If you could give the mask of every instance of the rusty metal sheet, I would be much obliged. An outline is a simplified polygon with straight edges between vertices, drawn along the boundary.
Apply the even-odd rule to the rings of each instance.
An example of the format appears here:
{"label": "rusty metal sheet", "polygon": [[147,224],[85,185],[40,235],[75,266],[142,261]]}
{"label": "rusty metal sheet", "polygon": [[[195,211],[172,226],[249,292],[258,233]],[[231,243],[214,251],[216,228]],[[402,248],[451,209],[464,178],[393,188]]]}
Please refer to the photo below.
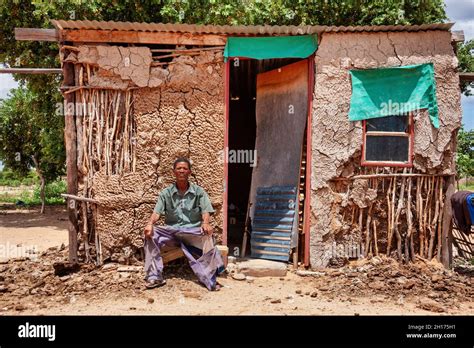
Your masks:
{"label": "rusty metal sheet", "polygon": [[[257,75],[256,120],[257,127],[256,132],[256,147],[257,163],[253,170],[250,194],[250,201],[252,205],[250,215],[254,221],[257,202],[257,188],[261,187],[282,186],[298,187],[299,182],[301,153],[308,111],[308,60],[301,61]],[[294,223],[292,227],[292,246],[296,244],[297,229]]]}

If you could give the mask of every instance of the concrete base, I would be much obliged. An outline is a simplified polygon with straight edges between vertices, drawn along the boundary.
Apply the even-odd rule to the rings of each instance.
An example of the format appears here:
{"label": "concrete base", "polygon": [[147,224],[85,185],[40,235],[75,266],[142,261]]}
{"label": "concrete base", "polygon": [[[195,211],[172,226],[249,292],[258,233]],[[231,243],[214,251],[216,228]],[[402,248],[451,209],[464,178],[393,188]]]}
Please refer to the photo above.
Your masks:
{"label": "concrete base", "polygon": [[259,277],[279,277],[286,276],[287,270],[287,264],[282,262],[273,261],[260,259],[247,259],[237,263],[237,271],[246,275],[246,276]]}

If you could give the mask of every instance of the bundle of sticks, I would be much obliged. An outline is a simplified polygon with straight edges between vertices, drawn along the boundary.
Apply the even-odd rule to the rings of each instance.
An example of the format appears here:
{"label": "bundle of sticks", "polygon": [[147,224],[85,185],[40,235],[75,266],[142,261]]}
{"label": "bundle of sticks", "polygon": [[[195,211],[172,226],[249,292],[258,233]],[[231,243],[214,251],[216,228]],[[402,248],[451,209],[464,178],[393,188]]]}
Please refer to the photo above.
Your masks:
{"label": "bundle of sticks", "polygon": [[[356,226],[360,233],[360,240],[364,242],[363,245],[366,255],[376,255],[383,253],[390,256],[394,250],[398,258],[406,262],[415,260],[416,255],[429,259],[435,256],[440,262],[441,254],[441,241],[444,203],[445,197],[445,177],[441,175],[436,175],[413,173],[404,169],[402,173],[373,173],[365,175],[360,175],[353,177],[368,180],[368,187],[377,191],[377,198],[365,208],[360,208],[353,204],[352,211],[351,225]],[[381,230],[380,225],[384,225],[385,229]],[[358,223],[354,220],[358,215]],[[385,250],[381,250],[381,246],[385,246]],[[382,209],[386,209],[382,215]]]}

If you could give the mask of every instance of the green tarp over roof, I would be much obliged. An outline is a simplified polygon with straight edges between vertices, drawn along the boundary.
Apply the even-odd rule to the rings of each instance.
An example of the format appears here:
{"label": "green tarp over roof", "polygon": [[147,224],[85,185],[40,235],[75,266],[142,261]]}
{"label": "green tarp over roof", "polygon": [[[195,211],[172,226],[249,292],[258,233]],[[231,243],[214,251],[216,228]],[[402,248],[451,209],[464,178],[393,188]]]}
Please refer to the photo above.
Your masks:
{"label": "green tarp over roof", "polygon": [[394,115],[401,115],[413,111],[427,108],[431,122],[435,128],[439,128],[438,109],[436,94],[436,88],[433,64],[429,63],[427,64],[413,65],[388,68],[383,68],[363,70],[354,70],[350,71],[352,82],[352,92],[349,115],[349,121],[356,121]]}
{"label": "green tarp over roof", "polygon": [[264,59],[287,58],[306,58],[315,52],[317,48],[317,35],[305,35],[303,36],[286,36],[264,37],[228,37],[224,52],[225,61],[231,57],[251,58],[260,60]]}

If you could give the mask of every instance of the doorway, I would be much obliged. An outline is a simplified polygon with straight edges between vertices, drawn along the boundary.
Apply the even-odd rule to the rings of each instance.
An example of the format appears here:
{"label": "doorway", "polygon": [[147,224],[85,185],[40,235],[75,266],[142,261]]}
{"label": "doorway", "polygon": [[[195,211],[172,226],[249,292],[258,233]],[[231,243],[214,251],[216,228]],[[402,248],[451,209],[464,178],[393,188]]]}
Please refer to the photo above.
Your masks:
{"label": "doorway", "polygon": [[[273,85],[272,72],[281,72],[290,67],[302,65],[310,66],[313,61],[312,56],[306,59],[266,59],[262,60],[235,58],[228,60],[226,68],[226,105],[227,109],[226,130],[226,187],[224,201],[224,240],[229,248],[229,256],[242,256],[242,249],[246,249],[245,256],[250,257],[251,246],[250,235],[245,246],[243,243],[246,221],[250,230],[251,224],[252,212],[249,208],[249,201],[255,201],[251,194],[253,181],[254,186],[260,183],[267,185],[274,181],[264,179],[272,176],[270,163],[281,163],[290,167],[297,188],[301,206],[295,220],[296,239],[293,244],[293,261],[306,259],[304,216],[309,200],[305,199],[306,195],[306,182],[307,128],[310,106],[309,100],[312,93],[312,67],[305,70],[306,92],[304,100],[300,97],[298,103],[305,105],[304,120],[298,127],[298,151],[293,151],[288,155],[292,160],[288,162],[282,159],[271,158],[279,154],[274,155],[268,149],[282,143],[281,135],[268,131],[269,141],[262,143],[262,130],[271,128],[261,124],[257,133],[257,98],[260,94],[259,115],[266,112],[275,113],[271,106],[273,102],[266,100],[267,106],[263,105],[262,88],[257,89],[257,79],[262,80],[264,75],[269,77],[267,85]],[[280,81],[280,87],[291,89],[289,80],[287,87],[284,82]],[[272,115],[268,114],[265,122],[272,121]],[[290,77],[292,72],[304,74],[293,69],[286,78]],[[279,168],[276,173],[288,172]],[[256,146],[260,146],[260,150],[256,152]],[[294,156],[298,157],[295,162]],[[266,174],[267,169],[271,170]]]}

